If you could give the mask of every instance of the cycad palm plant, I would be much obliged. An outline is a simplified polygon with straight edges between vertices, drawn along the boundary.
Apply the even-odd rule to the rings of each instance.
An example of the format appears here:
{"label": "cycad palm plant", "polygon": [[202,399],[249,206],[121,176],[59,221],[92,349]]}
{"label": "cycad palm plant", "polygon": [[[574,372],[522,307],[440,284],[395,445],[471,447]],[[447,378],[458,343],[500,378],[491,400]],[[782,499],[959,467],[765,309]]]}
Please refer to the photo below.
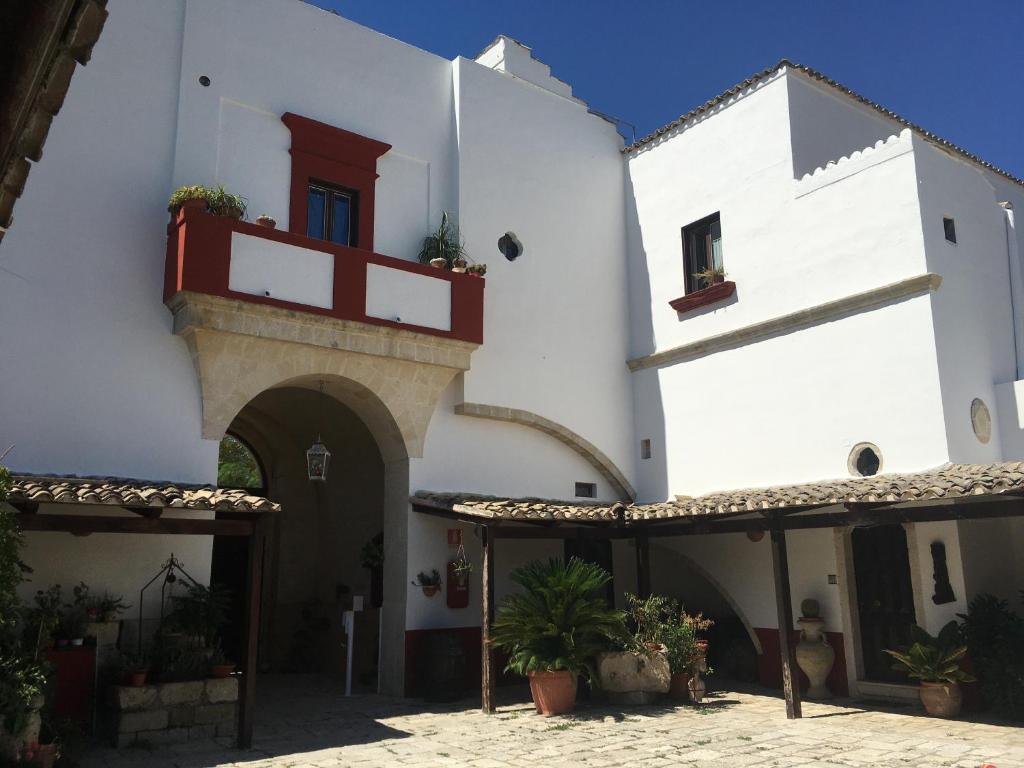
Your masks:
{"label": "cycad palm plant", "polygon": [[510,653],[507,669],[522,674],[565,670],[592,680],[593,660],[615,642],[621,642],[626,635],[623,613],[608,607],[603,589],[611,577],[598,566],[573,557],[567,564],[555,558],[547,562],[535,561],[512,572],[511,579],[524,590],[506,598],[498,610],[492,633],[492,644]]}
{"label": "cycad palm plant", "polygon": [[447,212],[443,212],[439,227],[424,239],[418,258],[420,263],[428,264],[434,259],[442,258],[445,262],[445,268],[450,269],[454,266],[456,261],[465,258],[465,252],[457,225],[450,222]]}

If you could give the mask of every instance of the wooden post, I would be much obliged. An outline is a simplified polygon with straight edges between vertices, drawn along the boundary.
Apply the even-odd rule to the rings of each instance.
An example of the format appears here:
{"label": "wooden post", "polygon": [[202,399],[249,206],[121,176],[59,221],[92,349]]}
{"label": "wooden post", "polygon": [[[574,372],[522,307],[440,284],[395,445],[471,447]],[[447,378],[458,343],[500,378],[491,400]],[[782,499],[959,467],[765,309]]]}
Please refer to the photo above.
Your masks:
{"label": "wooden post", "polygon": [[785,531],[780,527],[774,525],[771,529],[771,546],[780,648],[784,692],[788,719],[802,718],[802,713],[799,683],[795,673],[795,661],[791,638],[793,619]]}
{"label": "wooden post", "polygon": [[256,522],[248,541],[248,552],[243,658],[243,672],[239,697],[239,718],[237,743],[239,748],[248,750],[252,745],[257,668],[258,644],[262,590],[262,576],[265,545],[265,520],[261,516]]}
{"label": "wooden post", "polygon": [[482,526],[483,554],[481,572],[481,598],[482,602],[481,621],[481,682],[482,712],[489,715],[495,711],[495,686],[493,650],[490,643],[490,630],[492,621],[493,601],[493,571],[494,537],[490,535],[488,526]]}
{"label": "wooden post", "polygon": [[644,598],[650,596],[650,577],[649,540],[647,532],[638,532],[635,539],[636,549],[637,583],[637,593],[639,597]]}

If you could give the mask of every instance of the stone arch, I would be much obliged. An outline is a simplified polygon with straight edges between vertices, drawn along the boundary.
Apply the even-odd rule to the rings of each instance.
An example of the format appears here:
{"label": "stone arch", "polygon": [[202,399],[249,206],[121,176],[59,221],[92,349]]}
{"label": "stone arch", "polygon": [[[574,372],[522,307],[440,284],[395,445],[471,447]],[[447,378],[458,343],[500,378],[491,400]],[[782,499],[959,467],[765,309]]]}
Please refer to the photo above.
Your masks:
{"label": "stone arch", "polygon": [[377,439],[386,461],[422,456],[425,435],[438,398],[460,369],[454,368],[258,337],[194,329],[186,335],[198,373],[202,402],[203,436],[209,439],[220,439],[236,415],[264,390],[287,386],[314,389],[324,380],[325,392],[350,408],[366,423]]}
{"label": "stone arch", "polygon": [[635,491],[624,474],[606,454],[577,433],[558,423],[537,414],[519,409],[476,403],[463,402],[455,405],[455,414],[515,423],[538,430],[552,437],[570,448],[595,468],[618,494],[623,501],[634,501],[636,496]]}

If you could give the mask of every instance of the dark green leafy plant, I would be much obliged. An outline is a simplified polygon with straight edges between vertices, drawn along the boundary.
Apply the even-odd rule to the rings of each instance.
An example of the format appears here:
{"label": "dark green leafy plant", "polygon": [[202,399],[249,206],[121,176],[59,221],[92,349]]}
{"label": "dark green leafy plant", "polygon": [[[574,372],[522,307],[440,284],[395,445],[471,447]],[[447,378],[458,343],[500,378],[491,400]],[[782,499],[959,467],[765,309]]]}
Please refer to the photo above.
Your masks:
{"label": "dark green leafy plant", "polygon": [[445,268],[450,269],[455,266],[456,261],[465,259],[465,251],[457,225],[450,222],[447,212],[443,212],[440,224],[437,230],[432,232],[424,239],[418,258],[420,263],[427,264],[436,259],[443,259],[445,263]]}
{"label": "dark green leafy plant", "polygon": [[218,470],[218,486],[229,488],[258,489],[264,484],[260,467],[254,456],[244,444],[232,435],[225,435],[221,440],[219,449]]}
{"label": "dark green leafy plant", "polygon": [[206,209],[209,213],[240,218],[244,217],[247,209],[246,200],[240,196],[228,193],[221,184],[215,188],[207,187],[200,185],[181,186],[173,192],[169,200],[168,209],[172,214],[177,213],[184,203],[193,200],[200,200],[206,203]]}
{"label": "dark green leafy plant", "polygon": [[365,542],[361,549],[361,561],[362,567],[370,570],[381,567],[384,562],[383,537],[383,532],[381,532]]}
{"label": "dark green leafy plant", "polygon": [[960,663],[967,651],[966,646],[959,644],[959,628],[954,620],[944,626],[937,637],[933,637],[921,628],[915,625],[912,630],[913,643],[908,649],[900,650],[885,649],[885,652],[895,660],[894,670],[906,673],[909,677],[924,682],[948,683],[971,682],[975,679],[960,667]]}
{"label": "dark green leafy plant", "polygon": [[[20,734],[36,699],[41,695],[45,681],[44,669],[35,656],[36,641],[22,644],[22,628],[20,624],[21,604],[16,590],[29,571],[20,558],[23,539],[14,511],[0,504],[0,722],[8,733]],[[10,477],[6,468],[0,466],[0,502],[6,500],[10,487]]]}
{"label": "dark green leafy plant", "polygon": [[25,631],[24,635],[25,647],[32,649],[33,657],[37,659],[41,658],[42,650],[49,646],[54,634],[61,625],[63,599],[61,584],[53,584],[46,590],[37,590],[34,600],[35,605],[25,611]]}
{"label": "dark green leafy plant", "polygon": [[972,663],[979,679],[980,689],[985,704],[1002,716],[1017,720],[1024,720],[1024,619],[1010,610],[1008,602],[989,594],[975,596],[969,605],[967,614],[961,614],[960,636],[967,646]]}
{"label": "dark green leafy plant", "polygon": [[598,654],[623,641],[627,633],[622,612],[608,608],[603,590],[611,577],[598,566],[573,557],[567,564],[555,558],[547,562],[535,561],[513,571],[510,578],[523,590],[506,598],[497,613],[492,633],[492,644],[511,653],[506,669],[519,673],[566,670],[592,680],[594,660]]}
{"label": "dark green leafy plant", "polygon": [[441,577],[439,573],[436,569],[432,569],[431,573],[419,572],[413,585],[421,587],[433,587],[441,585]]}
{"label": "dark green leafy plant", "polygon": [[228,622],[231,603],[231,591],[222,585],[216,584],[208,586],[193,583],[188,585],[186,596],[173,596],[174,610],[166,619],[164,629],[179,632],[199,641],[202,646],[213,647],[219,638],[220,631]]}

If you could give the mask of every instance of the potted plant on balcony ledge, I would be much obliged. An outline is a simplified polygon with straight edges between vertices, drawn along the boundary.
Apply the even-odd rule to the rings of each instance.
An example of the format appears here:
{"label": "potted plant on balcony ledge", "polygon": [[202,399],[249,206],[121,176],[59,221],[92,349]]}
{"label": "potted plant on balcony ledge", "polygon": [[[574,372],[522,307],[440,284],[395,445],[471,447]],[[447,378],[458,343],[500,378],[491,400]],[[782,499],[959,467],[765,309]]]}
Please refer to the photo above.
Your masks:
{"label": "potted plant on balcony ledge", "polygon": [[723,268],[719,267],[709,267],[708,269],[693,273],[693,277],[697,280],[702,288],[708,288],[716,284],[724,282],[726,274]]}
{"label": "potted plant on balcony ledge", "polygon": [[418,257],[419,262],[423,264],[429,264],[434,267],[452,269],[456,267],[460,260],[465,265],[465,251],[457,225],[450,222],[447,212],[443,212],[440,224],[437,230],[430,233],[423,241]]}
{"label": "potted plant on balcony ledge", "polygon": [[227,216],[231,218],[240,219],[244,217],[247,207],[245,199],[239,195],[227,192],[222,184],[214,188],[199,185],[181,186],[171,194],[167,210],[174,216],[182,209],[200,209],[215,215]]}

